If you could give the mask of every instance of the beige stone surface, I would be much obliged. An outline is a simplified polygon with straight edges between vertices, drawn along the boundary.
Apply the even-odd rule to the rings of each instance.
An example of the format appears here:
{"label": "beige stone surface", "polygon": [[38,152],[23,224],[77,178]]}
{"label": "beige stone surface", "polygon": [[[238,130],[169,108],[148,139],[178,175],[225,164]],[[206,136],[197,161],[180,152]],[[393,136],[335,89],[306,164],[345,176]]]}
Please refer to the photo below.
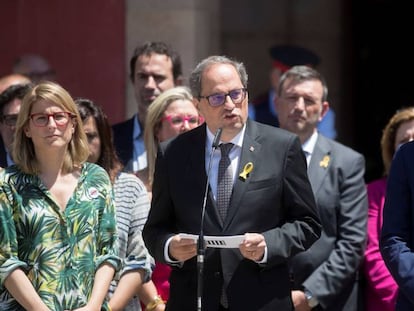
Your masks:
{"label": "beige stone surface", "polygon": [[[271,60],[267,50],[271,45],[288,43],[302,45],[313,50],[320,55],[322,62],[318,68],[325,76],[328,82],[331,103],[337,114],[345,117],[349,121],[353,113],[346,104],[349,97],[350,82],[345,75],[349,59],[344,27],[346,18],[342,1],[320,0],[199,0],[126,0],[127,6],[126,32],[128,60],[137,43],[146,40],[164,40],[171,43],[182,56],[184,75],[186,79],[195,64],[201,59],[212,54],[223,54],[238,59],[246,64],[249,75],[249,91],[251,98],[268,88],[268,74]],[[131,116],[136,109],[130,84],[128,82],[127,97],[127,116]],[[353,132],[341,133],[343,118],[338,118],[337,122],[339,135],[345,139]],[[126,62],[126,74],[129,69]]]}

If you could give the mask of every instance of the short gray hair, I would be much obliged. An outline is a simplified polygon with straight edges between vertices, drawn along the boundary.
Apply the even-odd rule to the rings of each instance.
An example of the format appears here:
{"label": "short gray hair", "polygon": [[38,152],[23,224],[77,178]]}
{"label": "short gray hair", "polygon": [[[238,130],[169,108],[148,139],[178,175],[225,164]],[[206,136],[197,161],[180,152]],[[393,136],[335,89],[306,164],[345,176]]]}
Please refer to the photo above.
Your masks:
{"label": "short gray hair", "polygon": [[248,79],[248,75],[245,67],[243,63],[237,61],[232,59],[225,56],[220,56],[214,55],[216,56],[211,56],[204,59],[197,65],[190,75],[189,81],[189,85],[192,93],[195,98],[200,98],[201,94],[201,82],[203,72],[209,67],[216,64],[227,64],[233,66],[236,70],[239,76],[244,88],[247,88]]}
{"label": "short gray hair", "polygon": [[316,70],[308,66],[300,65],[299,66],[295,66],[291,68],[287,71],[281,76],[277,90],[278,95],[280,98],[284,83],[287,79],[291,79],[297,82],[302,82],[312,80],[319,80],[321,83],[323,88],[322,101],[328,101],[328,90],[327,83],[324,77]]}

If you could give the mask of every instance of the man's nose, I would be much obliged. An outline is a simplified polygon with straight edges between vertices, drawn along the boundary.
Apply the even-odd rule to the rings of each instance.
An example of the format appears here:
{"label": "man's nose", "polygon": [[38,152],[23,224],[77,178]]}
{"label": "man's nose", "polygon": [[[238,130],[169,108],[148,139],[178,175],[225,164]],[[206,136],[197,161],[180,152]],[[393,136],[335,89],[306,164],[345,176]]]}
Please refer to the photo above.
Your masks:
{"label": "man's nose", "polygon": [[305,101],[303,97],[301,96],[297,97],[297,98],[295,102],[295,108],[297,107],[301,109],[305,109]]}
{"label": "man's nose", "polygon": [[225,107],[234,108],[235,105],[232,98],[231,98],[229,94],[226,94],[225,97],[224,101],[224,105]]}
{"label": "man's nose", "polygon": [[148,88],[156,88],[156,84],[155,80],[153,76],[148,76],[145,86]]}
{"label": "man's nose", "polygon": [[187,130],[191,129],[190,123],[189,120],[183,120],[183,127]]}

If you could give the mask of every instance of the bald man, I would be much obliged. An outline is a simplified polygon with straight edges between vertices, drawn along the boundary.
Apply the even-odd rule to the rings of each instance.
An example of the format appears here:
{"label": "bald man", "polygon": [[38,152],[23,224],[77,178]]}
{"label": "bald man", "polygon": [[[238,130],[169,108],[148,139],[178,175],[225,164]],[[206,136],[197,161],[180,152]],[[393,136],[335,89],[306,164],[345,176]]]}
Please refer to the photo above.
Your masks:
{"label": "bald man", "polygon": [[27,76],[20,74],[13,73],[2,77],[0,77],[0,94],[10,86],[12,85],[21,84],[26,84],[31,82],[31,81]]}
{"label": "bald man", "polygon": [[13,67],[13,73],[17,73],[22,74],[28,77],[35,83],[46,80],[54,81],[56,77],[55,71],[47,60],[43,57],[39,55],[35,54],[24,54],[17,59]]}

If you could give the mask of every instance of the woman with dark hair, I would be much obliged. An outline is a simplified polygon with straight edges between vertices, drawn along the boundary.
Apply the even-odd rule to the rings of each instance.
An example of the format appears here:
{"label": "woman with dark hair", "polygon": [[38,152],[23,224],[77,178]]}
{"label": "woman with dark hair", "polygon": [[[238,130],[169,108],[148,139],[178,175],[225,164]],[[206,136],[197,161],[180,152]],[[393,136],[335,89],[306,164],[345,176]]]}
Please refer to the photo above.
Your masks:
{"label": "woman with dark hair", "polygon": [[110,299],[109,301],[112,311],[122,310],[129,311],[141,310],[140,303],[137,295],[143,284],[147,282],[145,286],[149,289],[148,296],[140,298],[145,305],[151,304],[157,307],[151,310],[164,310],[164,304],[157,294],[155,287],[150,280],[153,258],[149,255],[142,239],[142,228],[146,220],[150,206],[149,198],[144,184],[133,174],[122,172],[123,167],[116,154],[112,138],[112,132],[107,117],[99,106],[87,99],[78,99],[76,100],[90,149],[88,160],[101,166],[108,172],[114,188],[114,192],[119,240],[119,255],[122,260],[121,270],[116,275],[111,284],[108,295]]}

